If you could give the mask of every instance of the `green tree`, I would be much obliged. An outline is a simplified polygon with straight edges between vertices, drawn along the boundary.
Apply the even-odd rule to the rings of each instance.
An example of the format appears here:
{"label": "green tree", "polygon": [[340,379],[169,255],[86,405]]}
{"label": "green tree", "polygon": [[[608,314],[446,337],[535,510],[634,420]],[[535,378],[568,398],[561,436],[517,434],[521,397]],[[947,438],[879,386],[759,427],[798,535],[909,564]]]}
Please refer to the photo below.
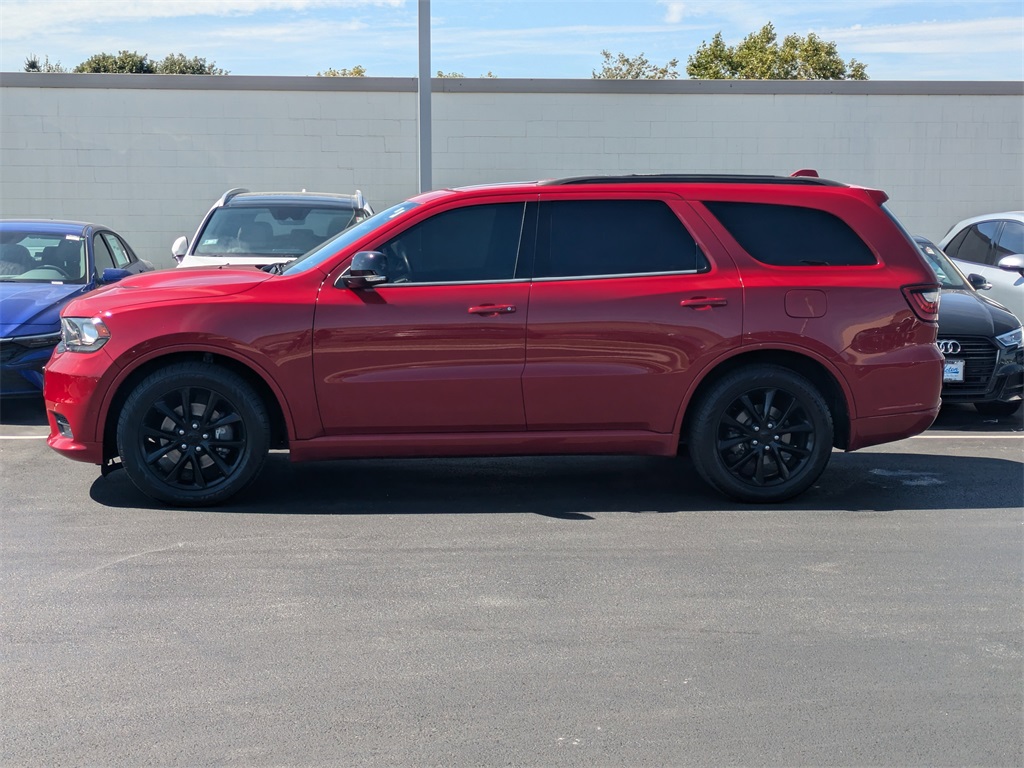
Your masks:
{"label": "green tree", "polygon": [[52,64],[46,55],[41,63],[39,59],[34,53],[26,59],[24,67],[24,72],[59,73],[65,73],[68,71],[58,62]]}
{"label": "green tree", "polygon": [[[458,79],[467,77],[462,73],[453,71],[446,73],[440,70],[439,69],[434,77],[441,78],[454,78]],[[480,78],[489,79],[496,79],[497,75],[490,71],[480,75]]]}
{"label": "green tree", "polygon": [[169,54],[160,62],[156,66],[156,72],[160,74],[185,74],[208,75],[228,75],[227,71],[216,67],[214,62],[207,62],[205,58],[196,57],[186,58],[183,53]]}
{"label": "green tree", "polygon": [[836,44],[810,33],[805,37],[795,34],[787,35],[780,46],[773,24],[769,22],[758,31],[748,35],[736,47],[724,44],[721,31],[715,34],[710,43],[704,42],[688,59],[686,70],[689,77],[695,79],[857,80],[867,80],[866,66],[855,59],[846,62],[839,56]]}
{"label": "green tree", "polygon": [[149,59],[147,54],[138,54],[137,52],[121,51],[116,56],[108,53],[101,53],[91,56],[72,70],[76,73],[122,73],[151,74],[156,72],[156,65]]}
{"label": "green tree", "polygon": [[672,59],[663,66],[653,64],[641,53],[634,57],[629,57],[621,52],[614,56],[608,50],[602,50],[603,66],[599,71],[592,71],[592,78],[597,79],[627,79],[631,80],[648,79],[660,80],[665,79],[677,79],[679,75],[677,69],[678,59]]}
{"label": "green tree", "polygon": [[200,57],[187,58],[184,54],[169,54],[162,60],[158,62],[151,60],[147,54],[139,54],[138,52],[120,51],[116,56],[105,52],[94,55],[74,68],[74,73],[111,73],[228,75],[227,71],[216,67],[214,63]]}
{"label": "green tree", "polygon": [[345,68],[339,69],[329,68],[322,72],[317,72],[317,76],[336,77],[366,77],[366,68],[360,65],[356,65],[351,68]]}

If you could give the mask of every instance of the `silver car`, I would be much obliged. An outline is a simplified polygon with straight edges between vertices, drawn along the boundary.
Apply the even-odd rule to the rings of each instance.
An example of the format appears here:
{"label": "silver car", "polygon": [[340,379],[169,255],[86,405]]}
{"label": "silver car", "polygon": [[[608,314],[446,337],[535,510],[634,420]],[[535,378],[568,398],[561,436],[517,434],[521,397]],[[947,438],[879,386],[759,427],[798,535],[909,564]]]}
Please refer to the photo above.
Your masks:
{"label": "silver car", "polygon": [[240,265],[265,265],[290,261],[314,248],[345,229],[372,216],[374,212],[358,189],[354,195],[302,192],[270,192],[256,193],[243,189],[232,189],[225,193],[211,208],[201,223],[191,243],[183,236],[178,238],[172,246],[172,254],[180,267]]}
{"label": "silver car", "polygon": [[[940,241],[939,246],[957,265],[966,274],[980,274],[989,285],[987,296],[1009,308],[1018,318],[1024,318],[1024,210],[980,215],[966,219],[954,225]],[[972,281],[978,288],[981,281]]]}

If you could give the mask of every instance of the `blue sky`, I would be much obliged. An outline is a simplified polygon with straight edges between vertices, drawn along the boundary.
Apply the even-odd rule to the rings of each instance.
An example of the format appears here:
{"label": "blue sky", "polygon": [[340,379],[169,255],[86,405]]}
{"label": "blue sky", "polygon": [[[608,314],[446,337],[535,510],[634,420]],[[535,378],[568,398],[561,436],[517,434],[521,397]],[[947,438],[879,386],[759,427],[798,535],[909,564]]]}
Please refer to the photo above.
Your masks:
{"label": "blue sky", "polygon": [[[431,0],[432,69],[478,77],[490,72],[499,77],[542,78],[589,78],[601,65],[601,50],[644,56],[657,65],[676,57],[683,77],[687,57],[719,30],[731,45],[771,20],[780,36],[813,32],[837,43],[841,57],[863,61],[872,80],[1024,80],[1024,0],[831,0],[758,2],[737,0]],[[328,68],[365,67],[369,76],[412,77],[417,73],[417,0],[0,0],[0,71],[21,71],[28,55],[46,56],[70,69],[95,53],[134,50],[160,60],[170,52],[202,57],[235,75],[313,75]]]}

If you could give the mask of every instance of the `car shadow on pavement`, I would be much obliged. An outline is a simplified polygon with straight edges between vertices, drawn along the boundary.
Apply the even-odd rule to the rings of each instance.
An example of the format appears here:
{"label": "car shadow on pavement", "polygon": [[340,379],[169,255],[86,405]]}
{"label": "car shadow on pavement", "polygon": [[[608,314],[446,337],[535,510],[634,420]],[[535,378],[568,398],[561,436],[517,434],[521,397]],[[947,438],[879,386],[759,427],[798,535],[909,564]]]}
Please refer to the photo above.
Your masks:
{"label": "car shadow on pavement", "polygon": [[973,406],[966,404],[948,404],[943,406],[936,420],[929,428],[929,432],[994,432],[1001,433],[1024,432],[1024,407],[1018,408],[1017,412],[1011,415],[998,417],[982,415]]}
{"label": "car shadow on pavement", "polygon": [[0,399],[0,425],[21,426],[47,426],[47,420],[44,402],[41,396],[35,397],[21,397]]}
{"label": "car shadow on pavement", "polygon": [[[271,454],[257,482],[225,504],[194,511],[225,514],[340,515],[532,514],[567,520],[588,520],[601,513],[681,513],[711,511],[746,511],[754,515],[779,510],[889,511],[1020,508],[1024,485],[1021,462],[989,458],[901,453],[836,453],[819,482],[802,496],[783,504],[751,505],[726,500],[703,483],[687,459],[640,457],[553,457],[453,459],[354,460],[292,465],[284,453]],[[106,506],[151,509],[165,508],[136,490],[122,470],[92,484],[91,499]]]}

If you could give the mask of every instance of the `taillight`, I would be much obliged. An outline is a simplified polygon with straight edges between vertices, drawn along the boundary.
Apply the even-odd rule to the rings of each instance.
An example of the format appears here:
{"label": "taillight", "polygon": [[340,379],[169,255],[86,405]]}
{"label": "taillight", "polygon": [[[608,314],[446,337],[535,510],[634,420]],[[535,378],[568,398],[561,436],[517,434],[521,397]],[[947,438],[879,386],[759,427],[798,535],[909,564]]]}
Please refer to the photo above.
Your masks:
{"label": "taillight", "polygon": [[940,291],[936,285],[919,285],[917,286],[904,286],[902,290],[905,297],[915,314],[922,320],[928,322],[938,322]]}

